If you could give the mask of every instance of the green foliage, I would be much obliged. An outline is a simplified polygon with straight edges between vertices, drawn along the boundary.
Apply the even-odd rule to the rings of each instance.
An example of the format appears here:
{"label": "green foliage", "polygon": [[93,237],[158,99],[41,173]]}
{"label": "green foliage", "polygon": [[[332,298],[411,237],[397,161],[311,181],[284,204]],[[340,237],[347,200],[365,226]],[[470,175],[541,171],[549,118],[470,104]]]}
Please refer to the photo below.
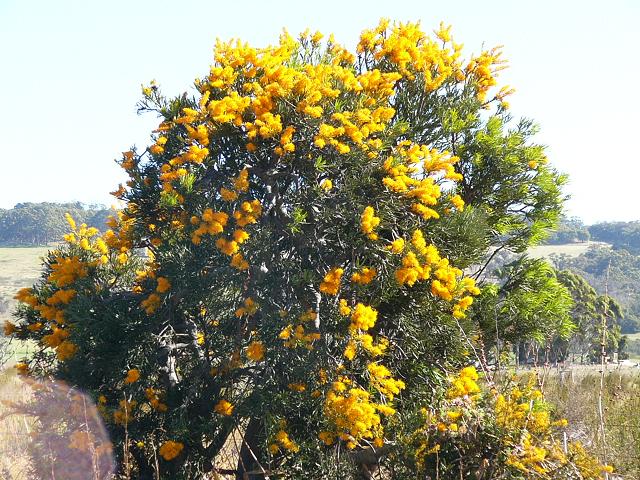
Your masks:
{"label": "green foliage", "polygon": [[487,221],[492,227],[492,243],[497,246],[503,246],[514,252],[522,252],[529,246],[537,243],[545,237],[547,230],[554,227],[560,215],[559,206],[564,198],[560,187],[566,182],[566,177],[544,166],[546,159],[543,147],[529,142],[537,129],[531,121],[522,120],[513,128],[508,128],[510,115],[503,113],[491,117],[484,123],[478,119],[472,127],[457,133],[451,132],[441,140],[447,145],[447,137],[451,138],[450,148],[460,157],[459,170],[464,177],[459,186],[459,193],[466,202],[481,207],[487,214]]}
{"label": "green foliage", "polygon": [[486,348],[490,351],[501,342],[515,345],[521,342],[535,342],[541,346],[557,338],[567,339],[575,328],[570,312],[574,304],[569,291],[559,280],[552,267],[542,260],[523,257],[504,266],[495,273],[500,283],[483,286],[481,295],[473,306],[472,317],[480,327]]}
{"label": "green foliage", "polygon": [[599,362],[601,355],[601,345],[604,338],[606,346],[605,351],[608,356],[620,351],[621,332],[620,321],[623,315],[621,306],[611,297],[603,295],[598,295],[594,289],[585,279],[574,273],[565,270],[558,272],[558,279],[568,290],[574,302],[571,312],[571,317],[576,327],[575,331],[570,340],[565,345],[566,353],[578,354],[582,358],[586,357],[593,362]]}
{"label": "green foliage", "polygon": [[552,255],[552,260],[558,269],[569,270],[581,276],[601,294],[607,294],[616,299],[624,309],[619,323],[623,333],[632,333],[640,330],[640,291],[638,287],[640,283],[640,256],[635,255],[624,249],[614,250],[603,247],[594,247],[578,257],[571,257],[564,255]]}

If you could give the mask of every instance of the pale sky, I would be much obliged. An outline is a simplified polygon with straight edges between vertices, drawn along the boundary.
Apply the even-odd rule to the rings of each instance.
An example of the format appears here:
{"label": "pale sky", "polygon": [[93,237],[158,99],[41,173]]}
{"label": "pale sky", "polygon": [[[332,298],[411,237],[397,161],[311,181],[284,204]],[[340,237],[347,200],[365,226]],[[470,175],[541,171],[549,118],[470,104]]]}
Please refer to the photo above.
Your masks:
{"label": "pale sky", "polygon": [[194,78],[207,74],[216,37],[225,38],[238,37],[260,47],[276,41],[283,26],[295,35],[308,27],[329,34],[353,50],[361,30],[375,26],[381,16],[399,20],[421,20],[424,30],[431,31],[442,21],[453,25],[454,40],[464,43],[466,55],[501,43],[511,67],[501,75],[501,82],[517,88],[510,101],[514,115],[534,118],[542,128],[536,140],[548,146],[548,155],[553,165],[570,176],[568,212],[590,223],[606,220],[640,220],[636,198],[640,166],[637,130],[640,102],[638,49],[640,45],[640,0],[553,0],[381,1],[267,1],[59,0],[0,0],[0,190],[0,209],[25,201],[78,201],[111,205],[114,200],[107,194],[125,179],[113,160],[134,144],[144,147],[158,120],[150,116],[137,117],[135,110],[141,84],[156,79],[167,96],[190,91]]}

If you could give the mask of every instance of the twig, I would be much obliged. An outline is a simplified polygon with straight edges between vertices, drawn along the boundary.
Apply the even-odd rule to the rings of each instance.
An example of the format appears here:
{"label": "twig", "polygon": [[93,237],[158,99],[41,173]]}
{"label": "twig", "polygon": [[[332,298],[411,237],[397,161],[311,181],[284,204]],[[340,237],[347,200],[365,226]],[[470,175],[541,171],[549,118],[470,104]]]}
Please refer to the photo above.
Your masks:
{"label": "twig", "polygon": [[[598,405],[599,423],[602,445],[603,461],[607,464],[607,454],[606,433],[603,403],[604,381],[606,355],[607,323],[609,299],[608,292],[608,285],[611,261],[609,260],[606,273],[605,286],[605,304],[601,327],[602,331],[601,340],[601,359],[600,380],[600,384],[598,396]],[[609,479],[609,473],[605,472],[605,480]]]}

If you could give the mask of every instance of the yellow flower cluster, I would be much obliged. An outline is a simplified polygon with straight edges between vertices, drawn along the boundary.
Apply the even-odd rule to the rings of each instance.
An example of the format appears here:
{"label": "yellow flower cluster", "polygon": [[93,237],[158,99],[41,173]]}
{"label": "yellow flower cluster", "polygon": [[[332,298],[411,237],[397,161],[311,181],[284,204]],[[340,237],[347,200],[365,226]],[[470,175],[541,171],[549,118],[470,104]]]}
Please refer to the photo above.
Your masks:
{"label": "yellow flower cluster", "polygon": [[56,354],[57,358],[61,361],[65,361],[69,359],[74,356],[77,350],[77,346],[71,342],[65,340],[65,341],[61,342],[56,349]]}
{"label": "yellow flower cluster", "polygon": [[252,341],[247,348],[246,354],[249,359],[256,362],[260,361],[264,358],[265,348],[263,343],[259,341]]}
{"label": "yellow flower cluster", "polygon": [[239,194],[247,191],[249,186],[248,175],[248,171],[245,167],[233,180],[233,189],[228,189],[224,187],[221,188],[220,191],[221,198],[225,201],[230,202],[234,201],[239,198]]}
{"label": "yellow flower cluster", "polygon": [[333,187],[333,183],[331,179],[325,178],[320,183],[320,188],[321,188],[326,192],[330,191]]}
{"label": "yellow flower cluster", "polygon": [[[327,47],[328,62],[302,65],[294,60],[295,53],[307,47],[286,34],[282,34],[279,45],[262,49],[256,49],[240,42],[218,43],[215,50],[215,62],[208,77],[197,82],[201,95],[197,108],[183,108],[181,117],[175,119],[175,123],[184,126],[188,134],[183,153],[168,161],[171,166],[203,162],[209,153],[207,147],[211,133],[224,125],[232,126],[246,135],[248,152],[254,152],[260,143],[274,138],[279,141],[272,148],[277,155],[285,156],[296,151],[295,127],[284,123],[276,105],[282,101],[294,105],[298,114],[312,120],[324,116],[332,122],[319,122],[313,140],[317,148],[331,146],[340,153],[348,153],[355,146],[374,155],[382,145],[375,135],[384,129],[395,113],[386,103],[401,75],[395,72],[383,73],[376,69],[359,74],[353,69],[354,57],[332,40]],[[353,111],[341,111],[335,107],[341,95],[348,95],[353,92],[362,96],[362,107]],[[166,137],[159,137],[151,150],[155,155],[165,153]],[[309,47],[317,51],[321,36],[315,36]],[[227,189],[222,195],[228,199],[234,198],[233,192]]]}
{"label": "yellow flower cluster", "polygon": [[9,336],[13,335],[17,330],[17,328],[15,324],[10,321],[6,320],[3,327],[4,329],[4,335],[8,337]]}
{"label": "yellow flower cluster", "polygon": [[153,387],[149,387],[145,389],[145,396],[149,402],[151,407],[155,410],[162,413],[167,411],[168,406],[160,401],[160,397],[159,392],[152,388]]}
{"label": "yellow flower cluster", "polygon": [[351,321],[349,329],[349,340],[342,355],[349,360],[353,360],[357,352],[358,345],[360,346],[372,356],[374,357],[382,355],[388,347],[388,340],[384,338],[375,344],[372,336],[362,332],[374,327],[377,319],[377,311],[371,307],[358,303],[354,309],[350,307],[345,299],[340,299],[339,304],[339,313],[343,316],[351,316]]}
{"label": "yellow flower cluster", "polygon": [[133,410],[137,407],[138,403],[136,400],[127,400],[123,399],[119,401],[119,406],[113,414],[113,423],[120,425],[126,425],[131,422]]}
{"label": "yellow flower cluster", "polygon": [[[240,251],[240,245],[249,238],[249,234],[241,228],[256,222],[263,210],[258,200],[242,201],[237,211],[231,213],[239,228],[234,231],[229,239],[221,237],[216,240],[215,245],[221,253],[231,257],[230,265],[241,272],[249,269],[249,263]],[[211,209],[206,209],[203,213],[201,218],[195,215],[191,217],[191,225],[199,225],[192,233],[191,239],[194,244],[199,245],[204,234],[217,235],[223,232],[228,222],[229,216],[226,212],[215,212]],[[245,167],[233,180],[233,190],[223,188],[219,191],[224,201],[235,201],[240,193],[246,192],[249,188],[248,171]]]}
{"label": "yellow flower cluster", "polygon": [[359,53],[367,54],[380,61],[384,59],[391,63],[403,76],[412,80],[420,73],[424,78],[424,88],[428,91],[432,91],[438,88],[448,79],[452,77],[460,81],[464,79],[464,74],[459,59],[462,45],[452,43],[449,29],[442,26],[436,34],[441,43],[427,37],[417,23],[394,23],[389,30],[389,21],[383,18],[377,28],[370,30],[366,30],[361,34],[360,41],[357,48]]}
{"label": "yellow flower cluster", "polygon": [[160,296],[156,293],[152,293],[142,301],[140,305],[145,311],[149,315],[153,314],[160,306],[162,301]]}
{"label": "yellow flower cluster", "polygon": [[613,472],[610,466],[604,465],[586,452],[580,443],[568,442],[563,446],[552,434],[552,427],[563,427],[567,424],[566,420],[550,422],[549,407],[542,398],[542,393],[534,387],[536,378],[532,375],[526,385],[509,385],[502,394],[493,389],[490,394],[482,394],[477,383],[478,375],[474,367],[466,367],[450,380],[450,387],[442,409],[421,409],[426,423],[415,432],[413,438],[417,440],[416,460],[420,469],[424,468],[426,457],[444,450],[457,451],[460,443],[467,448],[475,442],[487,442],[487,435],[500,441],[495,447],[506,453],[503,464],[495,463],[496,472],[503,471],[502,476],[512,476],[550,480],[565,478],[579,472],[581,479],[602,480],[604,472]]}
{"label": "yellow flower cluster", "polygon": [[401,390],[405,388],[405,384],[402,380],[398,380],[391,377],[391,372],[383,365],[376,363],[370,363],[367,368],[370,376],[370,384],[382,394],[390,400],[393,400],[394,396],[400,393]]}
{"label": "yellow flower cluster", "polygon": [[[358,52],[370,56],[379,61],[385,60],[391,63],[403,77],[413,80],[422,75],[425,91],[433,91],[448,81],[462,82],[469,78],[473,79],[478,98],[484,102],[487,91],[496,84],[496,73],[505,68],[499,47],[482,53],[479,57],[471,59],[467,65],[463,66],[460,61],[462,45],[453,42],[450,31],[451,27],[446,27],[442,23],[439,30],[435,32],[437,39],[432,39],[423,34],[418,23],[394,23],[389,29],[389,21],[383,19],[377,28],[362,32],[358,46]],[[499,101],[511,92],[508,88],[505,92],[496,96]]]}
{"label": "yellow flower cluster", "polygon": [[[175,191],[172,183],[176,180],[180,181],[183,177],[187,176],[189,172],[186,168],[180,167],[174,170],[170,164],[163,164],[160,168],[161,173],[159,177],[162,182],[162,189],[164,193],[169,193]],[[180,198],[181,204],[184,198]]]}
{"label": "yellow flower cluster", "polygon": [[352,274],[351,279],[352,282],[364,285],[371,283],[375,277],[377,272],[374,268],[366,267],[362,267],[360,270]]}
{"label": "yellow flower cluster", "polygon": [[130,384],[134,383],[138,381],[140,377],[140,371],[137,369],[129,369],[127,373],[126,377],[124,381],[125,384]]}
{"label": "yellow flower cluster", "polygon": [[66,213],[65,218],[72,231],[63,236],[64,240],[69,244],[79,246],[82,250],[100,255],[97,263],[104,264],[108,262],[109,247],[104,238],[97,235],[100,232],[94,227],[88,227],[84,223],[78,228],[74,220],[70,214]]}
{"label": "yellow flower cluster", "polygon": [[58,287],[64,287],[73,283],[78,279],[86,277],[88,274],[87,264],[79,259],[76,255],[70,258],[66,257],[57,256],[51,266],[52,271],[49,275],[48,280],[55,283]]}
{"label": "yellow flower cluster", "polygon": [[270,444],[269,450],[273,455],[279,452],[281,447],[288,451],[295,453],[299,451],[299,447],[289,436],[287,432],[283,428],[276,433],[276,434],[274,443]]}
{"label": "yellow flower cluster", "polygon": [[[33,290],[29,288],[23,288],[17,292],[14,298],[21,302],[31,306],[44,319],[50,321],[46,326],[52,332],[41,336],[40,342],[42,345],[56,350],[56,355],[59,361],[65,361],[74,356],[77,350],[77,346],[73,343],[67,340],[69,336],[69,329],[63,326],[66,322],[63,307],[71,302],[76,295],[76,291],[72,289],[61,289],[56,291],[46,300],[44,304],[39,303],[38,298],[33,294]],[[44,329],[46,324],[40,322],[30,323],[26,328],[30,331],[35,332]],[[17,331],[18,327],[10,322],[6,322],[4,326],[5,335],[11,335]]]}
{"label": "yellow flower cluster", "polygon": [[191,238],[193,244],[198,245],[202,242],[202,237],[206,234],[213,235],[217,235],[223,232],[224,228],[227,224],[229,216],[223,212],[215,212],[209,208],[205,209],[201,217],[193,216],[191,218],[191,224],[198,227],[191,233]]}
{"label": "yellow flower cluster", "polygon": [[[394,409],[389,406],[372,402],[370,393],[358,387],[349,388],[353,382],[345,376],[341,376],[332,386],[325,399],[325,412],[335,431],[321,431],[318,439],[330,446],[337,438],[345,441],[348,448],[355,448],[364,439],[372,439],[376,447],[383,444],[383,430],[379,413],[387,416],[395,413]],[[372,356],[382,355],[388,347],[388,342],[385,338],[375,345],[372,336],[365,332],[375,326],[378,312],[372,307],[358,302],[352,309],[344,298],[339,300],[339,313],[344,316],[350,316],[349,338],[343,354],[349,361],[355,357],[359,345]],[[405,387],[404,382],[393,378],[389,369],[378,363],[370,363],[367,368],[370,386],[390,401]],[[371,275],[363,270],[360,274]]]}
{"label": "yellow flower cluster", "polygon": [[320,284],[320,292],[330,295],[337,295],[339,288],[340,288],[341,278],[344,272],[343,268],[334,267],[325,275],[323,280]]}
{"label": "yellow flower cluster", "polygon": [[[378,139],[368,139],[373,135],[384,130],[387,124],[394,116],[396,111],[392,108],[382,106],[372,110],[365,108],[359,109],[353,112],[338,112],[331,115],[331,120],[337,123],[337,127],[323,122],[320,126],[318,132],[314,139],[314,145],[321,149],[328,145],[332,145],[339,154],[347,154],[351,152],[351,147],[343,141],[347,139],[364,151],[369,151],[368,157],[373,158],[378,155],[374,152],[382,146]],[[399,77],[387,74],[386,79],[394,83]],[[310,116],[322,116],[322,110],[314,110]],[[309,114],[309,107],[305,107],[304,112]],[[367,77],[362,77],[366,84]]]}
{"label": "yellow flower cluster", "polygon": [[338,438],[346,442],[347,449],[355,449],[363,439],[381,439],[383,435],[380,414],[387,416],[395,414],[395,410],[385,405],[373,403],[371,399],[371,394],[360,388],[355,387],[349,388],[351,381],[344,377],[340,377],[332,386],[331,390],[327,394],[325,401],[324,411],[329,421],[334,426],[335,432],[324,431],[319,434],[319,438],[326,444],[331,444]]}
{"label": "yellow flower cluster", "polygon": [[541,475],[545,475],[548,471],[544,468],[543,463],[549,454],[548,450],[535,444],[532,440],[530,432],[525,432],[518,449],[509,455],[506,461],[507,465],[512,466],[521,471],[527,473],[534,472]]}
{"label": "yellow flower cluster", "polygon": [[14,297],[14,299],[18,300],[19,302],[24,303],[31,306],[31,307],[35,307],[39,302],[36,296],[33,295],[33,290],[30,288],[23,288],[18,291]]}
{"label": "yellow flower cluster", "polygon": [[387,349],[390,342],[385,338],[380,339],[378,343],[374,344],[372,336],[368,334],[364,333],[362,334],[355,334],[351,337],[366,351],[372,356],[375,357],[383,355]]}
{"label": "yellow flower cluster", "polygon": [[[464,426],[460,427],[459,423],[463,416],[463,412],[458,410],[448,410],[444,417],[441,421],[437,423],[437,427],[438,431],[443,432],[449,431],[450,432],[459,432],[463,433],[467,430]],[[423,411],[423,414],[426,414],[426,411]]]}
{"label": "yellow flower cluster", "polygon": [[[110,227],[103,235],[102,239],[110,249],[118,253],[116,260],[121,264],[125,264],[128,258],[128,253],[132,247],[131,235],[134,219],[129,217],[121,211],[118,211],[116,216],[110,216],[107,223]],[[129,208],[131,209],[135,207],[130,203]]]}
{"label": "yellow flower cluster", "polygon": [[[480,292],[472,278],[459,278],[464,275],[461,270],[450,265],[448,259],[441,257],[439,252],[434,245],[427,245],[421,230],[415,230],[411,239],[411,249],[402,257],[401,266],[394,272],[398,284],[412,286],[418,281],[425,281],[434,276],[431,285],[431,293],[435,296],[447,301],[456,301],[453,308],[453,315],[457,318],[463,318],[466,311],[474,301],[472,295],[478,295]],[[390,252],[401,252],[405,247],[405,242],[396,240],[389,247]]]}
{"label": "yellow flower cluster", "polygon": [[72,289],[64,290],[62,289],[57,291],[50,297],[46,301],[47,304],[51,306],[61,304],[69,304],[76,294],[76,291]]}
{"label": "yellow flower cluster", "polygon": [[449,399],[458,398],[465,398],[474,400],[481,391],[477,381],[479,377],[477,370],[473,366],[469,366],[462,369],[455,377],[450,380],[451,384],[447,392],[447,396]]}
{"label": "yellow flower cluster", "polygon": [[351,323],[349,327],[350,332],[354,332],[359,330],[366,331],[373,327],[376,323],[378,312],[373,308],[358,302],[351,314]]}
{"label": "yellow flower cluster", "polygon": [[[238,252],[239,246],[237,242],[233,240],[228,240],[224,238],[218,238],[216,241],[216,247],[224,254],[232,257]],[[233,262],[233,257],[232,259]]]}
{"label": "yellow flower cluster", "polygon": [[230,265],[236,269],[242,271],[248,270],[249,268],[249,264],[241,253],[237,253],[232,255],[232,259]]}
{"label": "yellow flower cluster", "polygon": [[375,215],[375,211],[373,207],[367,206],[363,212],[361,216],[361,228],[362,232],[366,234],[371,240],[378,240],[378,235],[373,231],[378,227],[380,223],[380,218]]}
{"label": "yellow flower cluster", "polygon": [[57,348],[69,335],[68,329],[64,328],[59,328],[55,326],[52,326],[52,333],[43,336],[42,341],[46,345],[52,348]]}
{"label": "yellow flower cluster", "polygon": [[159,451],[160,456],[166,461],[170,461],[176,458],[183,451],[184,445],[180,442],[176,442],[169,440],[163,443],[160,448]]}
{"label": "yellow flower cluster", "polygon": [[462,199],[460,195],[454,195],[449,198],[449,200],[454,207],[455,208],[459,211],[463,211],[465,203],[463,199]]}
{"label": "yellow flower cluster", "polygon": [[238,308],[235,313],[235,316],[239,318],[243,316],[250,316],[254,315],[258,310],[258,305],[250,296],[243,301],[243,306]]}
{"label": "yellow flower cluster", "polygon": [[293,383],[289,383],[287,387],[288,387],[289,390],[300,393],[306,391],[306,384],[304,383],[295,382]]}
{"label": "yellow flower cluster", "polygon": [[253,200],[251,201],[245,201],[240,205],[240,209],[233,212],[233,216],[237,223],[239,227],[244,227],[250,224],[256,223],[258,218],[262,215],[262,207],[259,200]]}
{"label": "yellow flower cluster", "polygon": [[157,277],[157,284],[156,291],[159,293],[166,293],[171,287],[171,283],[167,278],[163,277]]}
{"label": "yellow flower cluster", "polygon": [[[502,54],[501,47],[496,47],[490,50],[482,52],[477,58],[472,58],[465,68],[466,74],[474,77],[476,85],[478,85],[478,90],[477,95],[480,101],[484,101],[488,90],[493,86],[497,84],[496,77],[497,72],[506,68],[506,61],[500,58]],[[511,92],[503,90],[498,95],[499,101]]]}
{"label": "yellow flower cluster", "polygon": [[127,151],[122,153],[122,159],[120,162],[121,167],[126,171],[129,172],[135,168],[136,166],[136,160],[134,157],[134,153],[131,151]]}
{"label": "yellow flower cluster", "polygon": [[[402,260],[401,267],[396,270],[395,275],[397,282],[401,285],[413,286],[418,280],[423,281],[429,279],[431,274],[432,268],[439,265],[443,261],[436,247],[432,245],[427,245],[421,230],[415,230],[412,236],[411,243],[411,249],[405,255]],[[405,243],[403,239],[400,248],[404,249]],[[392,245],[391,251],[393,252],[393,245],[399,240],[396,240]]]}
{"label": "yellow flower cluster", "polygon": [[461,179],[461,175],[455,172],[454,164],[460,159],[451,156],[446,152],[441,153],[424,145],[419,145],[405,140],[395,148],[395,156],[390,157],[385,161],[383,166],[387,175],[383,179],[383,184],[391,191],[399,194],[411,202],[410,210],[426,220],[439,218],[438,212],[432,208],[437,204],[442,192],[437,182],[440,177],[448,180],[457,181]]}
{"label": "yellow flower cluster", "polygon": [[569,454],[583,478],[587,480],[606,478],[606,474],[610,474],[614,472],[613,466],[607,465],[603,465],[587,452],[584,447],[580,442],[572,442],[569,446]]}
{"label": "yellow flower cluster", "polygon": [[535,383],[535,377],[531,376],[527,384],[523,386],[514,386],[505,394],[498,394],[495,400],[495,411],[496,421],[499,426],[512,430],[519,429],[525,429],[530,433],[538,435],[543,434],[548,431],[552,424],[549,413],[543,400],[543,395],[541,391],[534,387]]}
{"label": "yellow flower cluster", "polygon": [[225,416],[231,416],[233,412],[234,408],[234,407],[230,402],[225,399],[221,399],[214,407],[214,411],[219,414]]}
{"label": "yellow flower cluster", "polygon": [[[303,324],[299,324],[294,327],[292,324],[288,324],[279,334],[279,338],[283,340],[283,345],[287,348],[305,347],[308,350],[313,350],[313,343],[321,338],[320,334],[316,332],[307,333]],[[305,322],[314,320],[316,317],[316,313],[312,311],[308,311],[300,316],[299,320],[304,323]]]}

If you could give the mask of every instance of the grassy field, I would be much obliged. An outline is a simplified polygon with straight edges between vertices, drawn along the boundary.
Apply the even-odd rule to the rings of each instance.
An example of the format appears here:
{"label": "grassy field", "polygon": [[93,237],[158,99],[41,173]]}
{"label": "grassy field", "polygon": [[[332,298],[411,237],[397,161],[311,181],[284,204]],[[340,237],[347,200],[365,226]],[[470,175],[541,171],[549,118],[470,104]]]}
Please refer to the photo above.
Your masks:
{"label": "grassy field", "polygon": [[[14,294],[21,288],[31,286],[39,276],[41,265],[41,258],[46,255],[49,248],[45,247],[36,247],[34,248],[0,248],[0,325],[11,318],[11,313],[15,306]],[[13,342],[4,354],[0,356],[0,360],[5,361],[11,364],[28,353],[29,345]]]}
{"label": "grassy field", "polygon": [[5,308],[0,309],[0,320],[3,322],[10,317],[10,313],[14,305],[13,297],[18,289],[32,285],[39,275],[40,267],[40,258],[47,254],[48,248],[44,247],[38,247],[34,248],[0,248],[0,305],[6,305]]}
{"label": "grassy field", "polygon": [[586,252],[591,246],[609,246],[609,244],[602,242],[583,242],[581,243],[576,243],[556,245],[541,245],[530,248],[527,253],[531,258],[547,258],[552,254],[564,254],[572,257],[576,257]]}

